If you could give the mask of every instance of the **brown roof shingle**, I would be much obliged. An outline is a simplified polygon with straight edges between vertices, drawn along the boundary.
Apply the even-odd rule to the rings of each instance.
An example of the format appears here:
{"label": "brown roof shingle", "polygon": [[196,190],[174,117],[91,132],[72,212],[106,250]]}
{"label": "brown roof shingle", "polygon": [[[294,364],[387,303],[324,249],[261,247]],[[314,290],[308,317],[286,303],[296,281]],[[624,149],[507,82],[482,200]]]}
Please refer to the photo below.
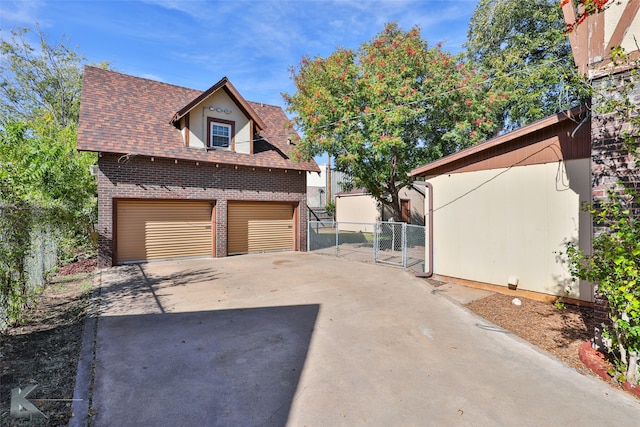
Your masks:
{"label": "brown roof shingle", "polygon": [[252,108],[265,125],[254,144],[254,154],[248,154],[217,150],[206,151],[202,149],[186,147],[179,130],[172,125],[172,120],[178,111],[184,108],[204,92],[88,66],[84,69],[84,76],[77,141],[77,150],[130,154],[216,163],[319,172],[316,162],[293,162],[287,154],[292,148],[288,143],[288,120],[283,110],[277,106],[244,101]]}

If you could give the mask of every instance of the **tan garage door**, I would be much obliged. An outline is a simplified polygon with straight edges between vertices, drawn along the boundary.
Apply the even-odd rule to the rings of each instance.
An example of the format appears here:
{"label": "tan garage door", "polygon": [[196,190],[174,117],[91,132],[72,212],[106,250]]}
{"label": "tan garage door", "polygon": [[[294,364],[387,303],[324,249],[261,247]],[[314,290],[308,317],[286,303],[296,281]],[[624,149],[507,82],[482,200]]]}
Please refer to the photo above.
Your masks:
{"label": "tan garage door", "polygon": [[257,252],[283,250],[294,250],[293,206],[289,204],[262,202],[228,202],[228,244],[227,251],[229,255],[235,254]]}
{"label": "tan garage door", "polygon": [[117,201],[117,211],[116,258],[118,263],[138,261],[203,256],[212,256],[212,229],[211,216],[212,208],[209,202],[128,201]]}

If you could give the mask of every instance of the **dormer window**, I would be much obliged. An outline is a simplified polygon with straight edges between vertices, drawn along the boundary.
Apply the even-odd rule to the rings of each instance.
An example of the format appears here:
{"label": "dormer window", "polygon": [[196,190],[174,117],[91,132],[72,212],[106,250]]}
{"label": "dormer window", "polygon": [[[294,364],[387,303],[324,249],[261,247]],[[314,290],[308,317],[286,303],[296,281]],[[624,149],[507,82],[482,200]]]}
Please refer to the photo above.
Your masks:
{"label": "dormer window", "polygon": [[231,126],[223,124],[211,123],[210,137],[210,147],[230,147]]}
{"label": "dormer window", "polygon": [[208,123],[208,133],[207,138],[208,144],[208,148],[219,149],[233,150],[235,130],[235,122],[216,118],[209,117],[207,121]]}

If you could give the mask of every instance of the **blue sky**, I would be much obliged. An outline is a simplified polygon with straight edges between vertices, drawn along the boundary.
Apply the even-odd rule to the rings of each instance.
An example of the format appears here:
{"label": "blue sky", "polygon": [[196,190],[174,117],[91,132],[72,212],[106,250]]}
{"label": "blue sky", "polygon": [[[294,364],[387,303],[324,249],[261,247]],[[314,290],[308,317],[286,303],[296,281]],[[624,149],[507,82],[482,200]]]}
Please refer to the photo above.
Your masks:
{"label": "blue sky", "polygon": [[97,1],[74,1],[0,0],[0,37],[7,38],[11,29],[24,26],[33,27],[36,21],[51,42],[57,42],[65,35],[90,64],[108,60],[116,71],[196,89],[205,90],[226,75],[247,100],[284,106],[281,92],[293,93],[295,89],[290,78],[289,68],[298,64],[303,55],[328,56],[338,47],[356,48],[382,30],[385,23],[396,20],[405,31],[416,25],[421,28],[423,37],[432,45],[442,40],[444,48],[454,53],[459,51],[466,38],[469,20],[478,0],[420,1],[416,0],[368,1],[297,0],[293,1],[203,1],[199,0]]}

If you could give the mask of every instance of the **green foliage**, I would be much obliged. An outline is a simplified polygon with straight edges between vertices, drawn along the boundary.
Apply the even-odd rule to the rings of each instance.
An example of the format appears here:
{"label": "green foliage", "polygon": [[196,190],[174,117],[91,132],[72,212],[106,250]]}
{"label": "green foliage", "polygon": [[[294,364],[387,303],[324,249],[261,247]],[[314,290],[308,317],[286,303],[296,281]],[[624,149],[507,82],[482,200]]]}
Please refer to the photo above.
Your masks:
{"label": "green foliage", "polygon": [[335,215],[336,206],[335,202],[331,202],[331,201],[325,205],[325,209],[328,214],[332,217],[336,216]]}
{"label": "green foliage", "polygon": [[58,211],[59,216],[56,220],[60,223],[64,222],[72,235],[81,239],[87,236],[90,228],[97,218],[95,198],[96,190],[95,179],[89,175],[89,166],[96,161],[96,155],[92,153],[78,153],[75,149],[75,126],[60,128],[41,120],[28,123],[12,121],[5,122],[0,130],[0,162],[3,166],[0,170],[0,199],[8,202],[27,201],[43,206],[54,206]]}
{"label": "green foliage", "polygon": [[[9,321],[18,319],[20,310],[31,299],[34,288],[25,265],[31,254],[33,237],[44,230],[54,229],[58,248],[64,251],[70,246],[90,245],[89,232],[97,218],[96,199],[96,182],[89,172],[89,166],[96,162],[97,156],[91,153],[78,153],[75,148],[82,78],[82,56],[61,43],[54,45],[48,43],[45,36],[37,27],[35,32],[25,29],[11,31],[11,39],[0,40],[0,303],[0,312],[0,324],[7,315]],[[35,33],[37,46],[29,44]]]}
{"label": "green foliage", "polygon": [[3,316],[13,320],[18,320],[22,308],[27,301],[29,292],[26,286],[25,268],[24,263],[30,251],[30,233],[33,223],[33,217],[32,212],[26,204],[20,202],[11,206],[4,204],[0,206],[0,231],[2,238],[0,245],[0,301],[6,313],[0,313],[0,327],[4,322]]}
{"label": "green foliage", "polygon": [[96,184],[87,169],[95,160],[95,154],[79,153],[75,150],[75,127],[58,128],[50,123],[5,121],[0,128],[0,237],[0,300],[5,313],[0,312],[0,324],[19,321],[22,308],[28,305],[34,294],[35,288],[27,284],[37,279],[28,275],[25,263],[31,252],[31,244],[37,229],[45,223],[61,233],[55,233],[60,254],[70,247],[89,246],[89,231],[97,216],[95,198]]}
{"label": "green foliage", "polygon": [[566,304],[564,301],[563,297],[559,297],[554,301],[554,305],[556,309],[561,310],[561,311],[566,309]]}
{"label": "green foliage", "polygon": [[[11,31],[11,40],[0,40],[0,54],[3,58],[0,62],[0,111],[3,116],[27,121],[36,120],[43,116],[49,116],[57,126],[65,127],[77,123],[79,114],[80,96],[82,81],[82,63],[84,58],[61,41],[57,44],[50,44],[37,26],[35,31],[25,28]],[[37,39],[37,48],[31,45],[27,39],[35,35]]]}
{"label": "green foliage", "polygon": [[[36,25],[35,30],[25,29],[12,30],[10,39],[3,38],[0,42],[0,77],[0,110],[3,114],[0,123],[0,199],[5,202],[26,201],[45,207],[55,207],[60,213],[59,222],[66,224],[71,236],[84,239],[97,216],[95,179],[89,175],[89,168],[97,159],[95,154],[79,153],[75,150],[75,144],[81,92],[83,56],[63,43],[51,44]],[[34,39],[38,42],[35,46],[29,42]]]}
{"label": "green foliage", "polygon": [[[633,383],[640,383],[640,369],[638,365],[640,348],[640,207],[633,170],[628,170],[638,161],[640,152],[640,117],[638,113],[638,101],[633,99],[639,64],[630,60],[620,47],[614,47],[612,54],[616,64],[624,63],[631,67],[627,74],[611,76],[600,85],[601,89],[593,93],[595,112],[600,119],[599,126],[604,129],[612,151],[620,147],[619,152],[611,153],[617,159],[610,173],[621,178],[616,186],[609,189],[606,200],[594,204],[588,208],[600,233],[593,238],[591,255],[584,253],[573,244],[567,244],[567,253],[572,276],[595,283],[599,292],[607,298],[613,327],[610,335],[620,361],[616,366],[616,378],[625,379]],[[632,176],[625,175],[625,170]]]}
{"label": "green foliage", "polygon": [[380,202],[391,209],[396,217],[401,218],[398,190],[412,181],[407,173],[417,166],[477,143],[494,134],[497,128],[494,110],[502,98],[482,85],[485,78],[438,46],[431,47],[422,39],[418,27],[405,32],[395,24],[387,24],[382,32],[356,50],[340,48],[327,57],[303,57],[297,70],[292,68],[292,77],[296,87],[296,94],[283,94],[290,113],[295,113],[294,125],[305,137],[297,142],[292,157],[306,160],[325,151],[335,159],[336,169],[349,175],[353,187],[364,188]]}
{"label": "green foliage", "polygon": [[588,96],[587,85],[578,74],[573,58],[570,44],[564,33],[565,23],[557,0],[479,0],[470,22],[468,31],[467,56],[474,66],[491,77],[495,90],[508,94],[508,101],[504,107],[502,119],[506,130],[512,130],[584,102]]}
{"label": "green foliage", "polygon": [[[589,209],[599,225],[608,227],[604,231],[593,239],[593,253],[589,255],[582,252],[573,244],[568,244],[567,253],[570,263],[571,272],[574,277],[590,281],[597,284],[599,291],[608,299],[611,319],[614,325],[616,341],[624,364],[628,363],[628,354],[633,353],[637,354],[640,349],[640,218],[632,216],[628,206],[635,195],[631,194],[622,195],[612,190],[609,194],[609,200]],[[628,378],[640,378],[640,374],[626,373]]]}

